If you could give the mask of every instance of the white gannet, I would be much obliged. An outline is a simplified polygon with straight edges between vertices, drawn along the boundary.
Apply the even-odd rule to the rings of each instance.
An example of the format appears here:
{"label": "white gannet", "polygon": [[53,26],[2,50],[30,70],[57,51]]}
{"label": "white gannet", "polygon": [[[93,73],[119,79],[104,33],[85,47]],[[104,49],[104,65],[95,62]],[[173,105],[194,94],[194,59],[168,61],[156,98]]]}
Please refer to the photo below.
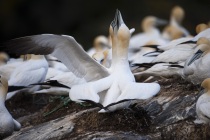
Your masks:
{"label": "white gannet", "polygon": [[91,56],[95,53],[99,51],[103,51],[102,50],[110,48],[109,41],[107,37],[103,35],[101,35],[97,36],[94,40],[93,44],[93,48],[90,48],[87,52],[89,56]]}
{"label": "white gannet", "polygon": [[[162,51],[159,48],[158,50],[158,45],[145,45],[147,46],[143,46],[139,49],[141,50],[129,58],[129,60],[132,64],[136,63],[140,64],[145,63],[149,63],[153,61]],[[150,55],[145,55],[149,53],[153,53]]]}
{"label": "white gannet", "polygon": [[205,90],[204,92],[205,92],[204,94],[199,97],[196,103],[196,113],[198,118],[193,122],[198,123],[205,123],[209,124],[210,122],[210,110],[209,112],[210,108],[210,78],[208,78],[204,80],[201,85]]}
{"label": "white gannet", "polygon": [[178,76],[182,76],[182,72],[184,67],[183,64],[184,66],[184,62],[177,64],[161,63],[156,64],[145,70],[146,71],[138,72],[134,73],[135,76],[158,76],[165,77]]}
{"label": "white gannet", "polygon": [[156,17],[152,16],[148,16],[144,18],[142,22],[141,27],[143,31],[143,33],[139,33],[132,36],[130,40],[129,47],[129,52],[132,51],[139,50],[139,47],[142,46],[143,46],[149,43],[152,44],[162,45],[166,43],[166,40],[162,39],[160,33],[159,29],[157,28],[156,27],[156,26],[166,24],[167,22]]}
{"label": "white gannet", "polygon": [[46,62],[45,56],[41,55],[35,55],[31,54],[31,58],[20,65],[15,69],[11,75],[9,80],[8,81],[9,85],[12,86],[27,86],[34,83],[42,82],[46,79],[45,78],[47,72],[48,66],[47,60]]}
{"label": "white gannet", "polygon": [[184,78],[196,85],[199,84],[205,79],[210,77],[210,69],[209,65],[210,61],[210,40],[206,38],[202,37],[204,38],[200,38],[197,43],[198,43],[198,45],[194,51],[194,52],[191,57],[188,58],[185,63],[184,68],[183,74]]}
{"label": "white gannet", "polygon": [[6,79],[5,77],[4,79],[4,77],[0,75],[0,139],[1,139],[10,135],[14,132],[12,131],[16,131],[20,130],[21,126],[21,124],[14,119],[13,118],[5,106],[6,95],[7,93],[8,87],[8,83]]}
{"label": "white gannet", "polygon": [[207,24],[203,23],[201,23],[197,25],[195,30],[197,34],[198,34],[203,31],[209,28]]}
{"label": "white gannet", "polygon": [[102,51],[97,52],[92,55],[92,58],[97,61],[97,62],[101,64],[107,68],[110,68],[111,64],[112,56],[112,50],[111,49],[107,49]]}
{"label": "white gannet", "polygon": [[[82,99],[84,100],[88,98],[84,96],[92,95],[90,99],[90,96],[89,99],[99,104],[99,96],[94,96],[98,93],[102,91],[108,90],[102,103],[104,107],[117,102],[128,99],[145,99],[149,98],[153,96],[159,92],[160,88],[159,84],[155,83],[136,83],[133,74],[131,73],[128,61],[128,49],[130,34],[128,27],[124,23],[121,14],[117,9],[114,21],[112,22],[109,30],[112,40],[112,63],[110,69],[111,74],[107,77],[94,82],[92,82],[85,84],[73,86],[70,92],[70,98],[75,97],[77,98],[72,99],[78,101]],[[109,111],[113,111],[127,107],[131,102],[125,102],[120,104],[108,107]],[[84,95],[80,95],[78,98],[78,91],[86,93]],[[107,110],[102,110],[99,112],[106,112]]]}
{"label": "white gannet", "polygon": [[[28,54],[29,58],[29,60],[25,61],[22,63],[17,67],[15,69],[11,74],[9,80],[8,79],[9,87],[10,87],[7,95],[7,100],[9,99],[17,93],[17,92],[26,91],[29,93],[31,93],[39,89],[39,86],[35,86],[27,88],[23,88],[35,83],[43,82],[47,73],[48,68],[48,64],[46,60],[44,55],[38,55]],[[10,90],[13,87],[23,87],[18,90]]]}
{"label": "white gannet", "polygon": [[160,54],[155,58],[154,59],[152,62],[154,63],[155,62],[182,62],[186,61],[188,57],[192,54],[194,49],[196,45],[197,44],[182,44],[184,45],[179,45],[175,47],[165,51]]}
{"label": "white gannet", "polygon": [[172,40],[177,39],[181,37],[185,37],[189,35],[189,33],[185,28],[181,26],[181,23],[184,17],[184,10],[183,8],[179,6],[175,6],[172,10],[171,12],[170,21],[169,25],[164,28],[166,29],[164,29],[162,34],[163,38],[170,40]]}

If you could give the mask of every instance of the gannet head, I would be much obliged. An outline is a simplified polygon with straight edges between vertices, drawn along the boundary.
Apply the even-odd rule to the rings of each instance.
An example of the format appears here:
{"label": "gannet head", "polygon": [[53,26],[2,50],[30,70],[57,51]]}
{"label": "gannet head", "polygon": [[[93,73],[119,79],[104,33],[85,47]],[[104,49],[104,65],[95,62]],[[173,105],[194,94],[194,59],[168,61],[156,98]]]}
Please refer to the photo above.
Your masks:
{"label": "gannet head", "polygon": [[210,78],[208,78],[204,80],[201,85],[206,91],[210,91]]}
{"label": "gannet head", "polygon": [[103,51],[101,51],[94,53],[92,56],[92,58],[98,62],[98,63],[102,64],[103,60],[104,62],[105,57]]}
{"label": "gannet head", "polygon": [[0,98],[4,100],[6,99],[6,95],[8,90],[8,82],[6,78],[1,75],[0,76]]}
{"label": "gannet head", "polygon": [[208,28],[209,28],[207,24],[202,23],[200,24],[199,24],[196,26],[196,30],[195,28],[197,34],[198,34],[203,31],[207,29]]}
{"label": "gannet head", "polygon": [[207,38],[203,37],[202,37],[198,39],[197,43],[197,47],[194,51],[194,55],[190,60],[188,63],[188,66],[194,62],[194,61],[198,59],[203,55],[205,55],[204,51],[205,52],[207,52],[210,48],[210,42]]}
{"label": "gannet head", "polygon": [[178,39],[179,38],[184,36],[183,30],[182,32],[178,27],[170,25],[168,27],[167,25],[164,29],[162,34],[163,38],[170,40]]}
{"label": "gannet head", "polygon": [[155,28],[156,26],[163,25],[167,24],[167,21],[165,20],[163,20],[153,16],[148,16],[144,18],[141,24],[141,27],[144,32],[149,32],[150,30]]}
{"label": "gannet head", "polygon": [[6,64],[9,59],[9,56],[4,52],[0,52],[0,66],[2,64]]}
{"label": "gannet head", "polygon": [[114,19],[111,23],[110,26],[111,24],[112,30],[113,31],[110,31],[111,35],[110,33],[111,37],[113,34],[117,34],[117,33],[119,29],[124,23],[124,22],[121,15],[120,11],[117,9],[115,15]]}
{"label": "gannet head", "polygon": [[109,41],[107,37],[102,35],[97,36],[94,40],[93,45],[96,50],[96,51],[100,51],[104,49],[105,48],[110,48],[109,43]]}
{"label": "gannet head", "polygon": [[[113,41],[113,37],[115,39],[114,40],[118,43],[118,46],[123,47],[128,47],[129,42],[131,33],[127,26],[126,26],[124,22],[121,14],[119,10],[116,10],[115,17],[113,21],[111,23],[110,35],[111,35]],[[114,37],[112,36],[116,36]],[[116,39],[118,40],[115,40]]]}
{"label": "gannet head", "polygon": [[171,12],[171,19],[172,17],[174,21],[175,20],[177,23],[181,24],[182,21],[185,15],[184,9],[183,8],[179,6],[175,6],[175,8],[174,6]]}

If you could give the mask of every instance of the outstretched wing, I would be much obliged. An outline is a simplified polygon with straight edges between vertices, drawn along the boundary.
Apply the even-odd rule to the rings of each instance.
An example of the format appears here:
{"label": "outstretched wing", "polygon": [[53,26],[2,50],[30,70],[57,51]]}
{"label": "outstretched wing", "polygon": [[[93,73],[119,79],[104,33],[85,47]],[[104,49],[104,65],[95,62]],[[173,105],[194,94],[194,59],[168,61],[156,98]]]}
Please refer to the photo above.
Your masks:
{"label": "outstretched wing", "polygon": [[64,35],[43,34],[41,35],[36,35],[23,37],[14,39],[7,42],[0,46],[0,50],[2,50],[6,51],[10,53],[15,53],[19,55],[28,54],[35,54],[44,55],[51,54],[56,57],[65,64],[70,71],[74,73],[77,77],[81,78],[85,78],[86,81],[94,81],[105,77],[109,75],[107,69],[101,65],[99,64],[89,56],[86,53],[83,49],[76,41],[73,37]]}

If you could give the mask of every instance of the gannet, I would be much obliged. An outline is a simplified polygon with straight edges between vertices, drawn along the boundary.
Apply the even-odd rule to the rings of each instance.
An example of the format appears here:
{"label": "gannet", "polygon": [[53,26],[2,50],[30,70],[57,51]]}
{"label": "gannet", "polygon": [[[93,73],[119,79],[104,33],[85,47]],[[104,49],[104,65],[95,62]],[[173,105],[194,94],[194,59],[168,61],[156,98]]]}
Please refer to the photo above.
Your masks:
{"label": "gannet", "polygon": [[[153,96],[159,92],[160,88],[159,84],[155,83],[136,83],[133,75],[130,70],[128,60],[128,48],[130,36],[130,32],[128,28],[124,23],[120,12],[117,10],[115,15],[115,19],[112,22],[109,30],[112,40],[112,63],[110,69],[110,75],[97,81],[91,82],[85,84],[73,86],[70,91],[70,98],[75,101],[86,100],[88,99],[94,101],[95,103],[99,103],[100,99],[97,93],[108,90],[102,103],[103,106],[107,106],[112,103],[118,102],[127,99],[145,99],[149,98]],[[124,103],[108,107],[109,111],[115,111],[116,109],[120,109],[124,108],[128,106],[130,102],[124,102]],[[78,94],[78,92],[84,92],[84,94]],[[102,110],[99,112],[106,112],[107,110]]]}
{"label": "gannet", "polygon": [[[149,63],[153,61],[162,51],[159,48],[158,50],[158,45],[145,45],[147,46],[143,46],[139,49],[141,50],[129,58],[129,60],[132,64],[137,63],[139,64],[144,63]],[[152,55],[147,55],[145,54],[151,53],[152,51]]]}
{"label": "gannet", "polygon": [[94,40],[93,44],[93,48],[90,48],[87,52],[89,56],[91,56],[95,53],[99,51],[103,51],[102,50],[110,48],[110,46],[109,41],[107,37],[103,35],[101,35],[97,36]]}
{"label": "gannet", "polygon": [[19,86],[27,86],[31,84],[39,82],[43,82],[45,80],[46,72],[47,74],[48,65],[46,60],[44,56],[42,55],[31,55],[31,58],[27,61],[24,62],[26,63],[23,63],[13,71],[10,78],[8,82],[10,84],[8,85]]}
{"label": "gannet", "polygon": [[198,34],[203,31],[209,28],[207,24],[203,23],[201,23],[197,25],[195,30],[196,30],[197,35]]}
{"label": "gannet", "polygon": [[209,77],[210,77],[210,69],[209,65],[210,61],[210,43],[209,39],[202,37],[204,38],[200,38],[197,43],[198,45],[194,51],[194,52],[191,57],[188,58],[185,63],[184,68],[183,74],[185,79],[186,79],[196,85],[199,84],[205,79]]}
{"label": "gannet", "polygon": [[204,94],[199,97],[196,103],[196,113],[198,118],[193,122],[198,123],[208,123],[209,125],[210,121],[210,110],[209,112],[210,108],[210,78],[208,78],[204,80],[201,85],[205,90],[204,92],[205,92]]}
{"label": "gannet", "polygon": [[178,64],[162,63],[158,63],[145,70],[146,71],[138,72],[134,73],[135,76],[158,76],[165,77],[178,76],[182,76],[184,65],[183,67],[184,63],[184,62]]}
{"label": "gannet", "polygon": [[156,17],[152,16],[148,16],[144,18],[142,22],[141,27],[143,31],[143,33],[139,33],[132,36],[130,40],[129,47],[129,51],[138,50],[140,46],[143,46],[150,42],[153,42],[153,44],[162,45],[166,43],[166,40],[162,39],[160,33],[160,32],[156,27],[156,26],[161,25],[163,25],[167,23],[165,20],[162,20]]}
{"label": "gannet", "polygon": [[20,130],[21,126],[21,124],[14,119],[12,118],[11,114],[10,114],[5,106],[5,101],[8,88],[8,83],[6,79],[5,77],[4,79],[4,77],[0,75],[0,139],[1,139],[10,135],[14,132],[12,131],[16,131]]}
{"label": "gannet", "polygon": [[17,90],[13,91],[10,91],[9,89],[7,96],[7,100],[9,99],[17,93],[19,92],[26,91],[29,93],[31,93],[39,89],[39,86],[35,86],[26,88],[23,88],[26,87],[32,84],[40,82],[43,82],[47,73],[48,68],[48,64],[45,58],[45,56],[41,55],[35,55],[31,54],[30,56],[29,54],[27,55],[31,57],[28,57],[29,60],[25,61],[15,68],[16,69],[12,72],[8,81],[10,87],[22,87],[24,87]]}
{"label": "gannet", "polygon": [[102,51],[97,52],[92,55],[92,58],[97,61],[97,62],[101,64],[107,68],[110,68],[111,64],[112,54],[112,50],[111,49],[107,49]]}
{"label": "gannet", "polygon": [[163,38],[170,40],[172,40],[177,39],[181,37],[188,36],[189,34],[189,33],[185,28],[181,26],[181,23],[184,17],[184,13],[185,15],[183,8],[179,6],[175,6],[172,10],[171,12],[170,21],[169,25],[164,28],[166,29],[164,29],[162,34]]}

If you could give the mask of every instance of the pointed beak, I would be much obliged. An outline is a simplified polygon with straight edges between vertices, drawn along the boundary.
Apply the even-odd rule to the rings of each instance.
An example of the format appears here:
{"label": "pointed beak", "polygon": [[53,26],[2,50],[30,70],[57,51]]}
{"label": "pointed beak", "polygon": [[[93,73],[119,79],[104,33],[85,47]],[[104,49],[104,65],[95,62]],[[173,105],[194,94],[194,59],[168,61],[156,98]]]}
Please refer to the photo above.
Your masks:
{"label": "pointed beak", "polygon": [[114,20],[111,22],[111,25],[114,31],[120,29],[118,28],[122,25],[120,24],[124,24],[124,22],[122,18],[122,16],[119,10],[117,9],[116,11]]}
{"label": "pointed beak", "polygon": [[188,66],[192,64],[195,60],[199,59],[203,53],[203,51],[199,50],[198,50],[191,59],[188,63]]}

